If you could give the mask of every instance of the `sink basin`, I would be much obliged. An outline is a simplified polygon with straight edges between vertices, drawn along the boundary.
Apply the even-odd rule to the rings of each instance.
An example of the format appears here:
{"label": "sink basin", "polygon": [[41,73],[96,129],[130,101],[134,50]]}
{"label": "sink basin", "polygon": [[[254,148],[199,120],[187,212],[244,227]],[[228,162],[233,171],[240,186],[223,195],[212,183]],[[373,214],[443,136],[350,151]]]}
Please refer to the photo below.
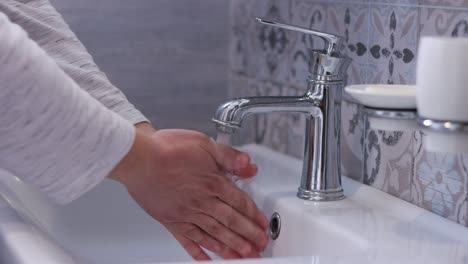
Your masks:
{"label": "sink basin", "polygon": [[[281,219],[281,228],[279,237],[270,243],[263,255],[267,257],[303,256],[314,255],[336,255],[336,249],[340,248],[340,254],[346,254],[363,252],[369,248],[369,242],[353,229],[345,228],[342,224],[347,221],[342,215],[346,214],[347,219],[366,212],[348,200],[333,202],[310,202],[301,200],[296,197],[297,190],[300,179],[302,161],[283,156],[261,147],[251,146],[243,149],[251,154],[254,161],[258,164],[260,173],[255,179],[238,183],[239,187],[247,191],[268,218],[277,212]],[[263,155],[268,152],[268,162]],[[271,159],[279,158],[276,161]]]}
{"label": "sink basin", "polygon": [[[257,145],[246,145],[241,148],[250,153],[259,167],[259,175],[251,180],[241,180],[236,183],[249,193],[268,218],[276,212],[281,217],[281,229],[277,239],[271,241],[263,254],[263,260],[245,260],[238,263],[312,263],[316,264],[355,263],[450,263],[468,263],[468,229],[380,191],[343,177],[343,187],[347,198],[341,201],[329,202],[307,202],[295,197],[300,178],[302,161],[298,160]],[[66,206],[53,205],[37,191],[5,172],[0,172],[0,263],[136,263],[191,262],[190,258],[169,233],[158,223],[145,214],[131,199],[122,186],[107,180],[76,201]]]}
{"label": "sink basin", "polygon": [[258,205],[268,217],[277,212],[281,218],[281,231],[277,240],[271,241],[264,253],[264,257],[320,256],[321,261],[316,263],[385,263],[395,263],[396,258],[403,262],[424,263],[468,263],[468,228],[462,226],[390,195],[343,176],[343,187],[347,198],[341,201],[327,202],[308,202],[295,197],[300,178],[302,161],[278,153],[257,145],[250,145],[242,148],[252,155],[252,159],[258,164],[260,173],[254,180],[241,181],[237,184],[252,196]]}

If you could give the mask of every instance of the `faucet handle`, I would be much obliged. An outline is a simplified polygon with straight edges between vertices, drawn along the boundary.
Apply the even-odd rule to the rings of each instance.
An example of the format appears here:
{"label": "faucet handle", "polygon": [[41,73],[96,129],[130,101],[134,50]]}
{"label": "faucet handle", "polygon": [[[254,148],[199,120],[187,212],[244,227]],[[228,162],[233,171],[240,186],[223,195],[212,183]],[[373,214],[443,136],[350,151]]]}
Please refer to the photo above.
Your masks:
{"label": "faucet handle", "polygon": [[339,36],[328,33],[313,30],[297,26],[280,23],[266,19],[258,17],[256,17],[256,21],[266,25],[294,31],[303,33],[315,36],[320,38],[325,41],[326,51],[326,55],[332,56],[340,53],[344,39],[342,36]]}

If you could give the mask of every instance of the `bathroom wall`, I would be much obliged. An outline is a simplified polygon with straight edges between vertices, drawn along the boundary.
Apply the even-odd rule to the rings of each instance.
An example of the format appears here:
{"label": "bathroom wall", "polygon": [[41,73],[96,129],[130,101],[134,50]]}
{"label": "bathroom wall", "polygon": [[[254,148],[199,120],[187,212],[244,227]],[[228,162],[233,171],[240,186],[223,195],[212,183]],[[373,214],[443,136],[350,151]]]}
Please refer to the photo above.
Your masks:
{"label": "bathroom wall", "polygon": [[116,86],[122,89],[133,103],[146,114],[158,128],[189,128],[213,134],[214,130],[210,120],[217,105],[227,97],[227,91],[228,1],[210,0],[137,0],[133,1],[115,0],[81,0],[77,1],[63,0],[51,0],[62,13],[66,20],[94,57],[98,64]]}
{"label": "bathroom wall", "polygon": [[[305,78],[307,74],[307,49],[321,47],[322,42],[299,34],[256,24],[253,19],[257,15],[284,22],[342,35],[346,37],[345,51],[354,60],[348,72],[348,84],[369,83],[414,84],[418,40],[425,35],[460,37],[468,36],[468,0],[366,0],[342,1],[286,0],[234,0],[230,5],[229,96],[268,95],[298,95],[305,91]],[[372,130],[362,108],[345,97],[342,107],[342,166],[344,174],[461,224],[468,225],[467,183],[468,179],[468,156],[425,152],[422,146],[426,136],[422,132],[382,130]],[[304,131],[304,119],[300,116],[276,114],[256,117],[250,140],[261,143],[294,156],[301,157]]]}

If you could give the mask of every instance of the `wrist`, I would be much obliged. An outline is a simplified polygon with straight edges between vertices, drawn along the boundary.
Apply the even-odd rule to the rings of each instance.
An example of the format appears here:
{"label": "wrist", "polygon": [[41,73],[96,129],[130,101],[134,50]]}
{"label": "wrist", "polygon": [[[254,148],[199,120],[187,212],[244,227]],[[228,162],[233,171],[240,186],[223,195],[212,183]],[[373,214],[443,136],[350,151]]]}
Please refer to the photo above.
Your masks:
{"label": "wrist", "polygon": [[135,124],[135,128],[138,129],[136,130],[142,132],[147,135],[150,136],[157,131],[156,130],[151,124],[152,123],[146,122],[143,122]]}
{"label": "wrist", "polygon": [[109,176],[109,178],[128,186],[131,181],[131,179],[139,175],[145,174],[147,172],[151,170],[152,161],[156,155],[156,151],[152,143],[151,137],[144,132],[140,131],[136,128],[136,133],[134,141],[132,146],[128,153],[124,157],[112,171]]}

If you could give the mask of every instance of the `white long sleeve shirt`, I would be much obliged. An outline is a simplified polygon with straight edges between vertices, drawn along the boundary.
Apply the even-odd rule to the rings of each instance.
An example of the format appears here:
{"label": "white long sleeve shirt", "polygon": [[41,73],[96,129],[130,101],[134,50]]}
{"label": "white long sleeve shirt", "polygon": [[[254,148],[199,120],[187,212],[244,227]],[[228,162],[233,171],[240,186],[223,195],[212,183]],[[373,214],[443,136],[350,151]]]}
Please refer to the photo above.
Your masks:
{"label": "white long sleeve shirt", "polygon": [[[43,40],[42,47],[48,46],[45,50],[37,45],[20,26],[11,22],[3,13],[5,8],[16,8],[5,4],[17,1],[1,0],[0,7],[0,168],[7,170],[24,180],[38,187],[56,201],[62,203],[69,202],[82,194],[104,179],[129,150],[134,141],[135,131],[133,125],[115,112],[131,120],[136,114],[122,106],[126,104],[122,99],[121,103],[106,105],[110,108],[114,107],[115,113],[104,106],[113,100],[104,100],[106,81],[104,76],[92,64],[70,63],[69,75],[59,67],[67,68],[66,63],[74,56],[86,58],[85,51],[74,53],[69,58],[66,54],[54,53],[54,34],[50,33],[34,37]],[[88,86],[88,92],[84,91],[70,76],[72,75],[84,82],[96,82],[101,84]],[[79,46],[71,36],[68,40]],[[56,57],[56,61],[49,55],[53,53]],[[119,97],[115,91],[109,94]],[[10,18],[16,14],[8,14]],[[83,62],[91,59],[87,57]]]}
{"label": "white long sleeve shirt", "polygon": [[71,30],[61,16],[51,4],[48,0],[0,0],[0,11],[7,15],[13,23],[17,24],[27,32],[30,38],[38,44],[78,85],[105,106],[131,122],[131,123],[136,124],[141,122],[148,121],[127,99],[124,94],[109,81],[104,73],[100,71],[93,59],[86,49]]}

